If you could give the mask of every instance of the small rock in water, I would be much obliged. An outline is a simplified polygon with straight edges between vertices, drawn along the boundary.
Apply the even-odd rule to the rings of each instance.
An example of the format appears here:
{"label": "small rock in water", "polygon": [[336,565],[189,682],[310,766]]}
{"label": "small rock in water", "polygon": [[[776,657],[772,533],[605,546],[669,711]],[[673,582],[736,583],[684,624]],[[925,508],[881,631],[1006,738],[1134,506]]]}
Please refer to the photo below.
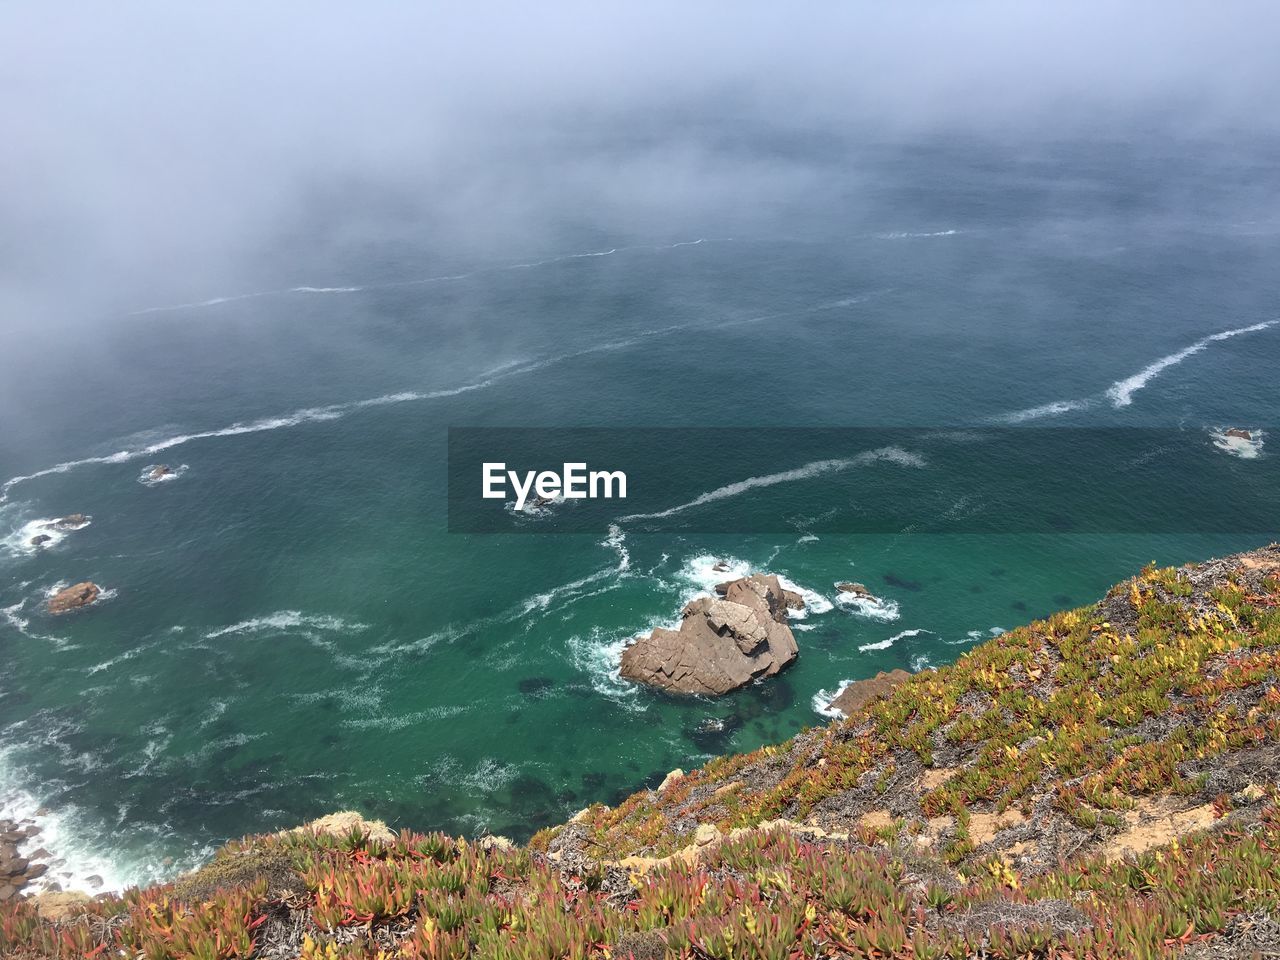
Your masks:
{"label": "small rock in water", "polygon": [[31,546],[39,547],[51,541],[52,537],[47,534],[39,534],[31,538],[29,542]]}
{"label": "small rock in water", "polygon": [[1239,428],[1230,428],[1223,433],[1227,437],[1240,439],[1252,442],[1253,438],[1249,431]]}
{"label": "small rock in water", "polygon": [[78,529],[90,523],[91,517],[87,515],[79,513],[74,513],[50,521],[47,526],[60,531],[69,531]]}
{"label": "small rock in water", "polygon": [[871,600],[876,599],[864,584],[856,582],[846,582],[835,585],[837,592]]}
{"label": "small rock in water", "polygon": [[49,599],[47,605],[50,613],[60,615],[93,603],[100,595],[100,589],[96,584],[86,581],[61,590]]}
{"label": "small rock in water", "polygon": [[721,573],[730,571],[729,564],[722,560],[716,563],[712,568],[713,572]]}

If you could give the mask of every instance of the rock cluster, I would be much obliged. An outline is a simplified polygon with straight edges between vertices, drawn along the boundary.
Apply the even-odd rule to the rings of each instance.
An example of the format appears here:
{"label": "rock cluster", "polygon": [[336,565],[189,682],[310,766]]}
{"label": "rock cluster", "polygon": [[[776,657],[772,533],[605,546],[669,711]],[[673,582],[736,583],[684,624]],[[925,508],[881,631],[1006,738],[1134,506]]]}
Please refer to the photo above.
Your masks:
{"label": "rock cluster", "polygon": [[49,598],[47,605],[50,613],[56,615],[64,614],[81,607],[87,606],[97,600],[101,592],[100,588],[92,582],[85,581],[63,589],[59,591]]}
{"label": "rock cluster", "polygon": [[716,586],[716,597],[699,597],[685,606],[678,630],[657,628],[647,637],[640,637],[622,653],[621,674],[624,678],[644,683],[675,693],[719,696],[761,677],[775,675],[795,660],[799,652],[792,632],[787,625],[787,609],[804,607],[802,597],[783,588],[775,575],[756,574]]}
{"label": "rock cluster", "polygon": [[33,862],[43,858],[44,851],[38,851],[29,858],[20,853],[19,846],[40,832],[34,824],[25,821],[21,823],[8,820],[0,820],[0,903],[17,899],[29,883],[43,876],[48,869],[48,864]]}

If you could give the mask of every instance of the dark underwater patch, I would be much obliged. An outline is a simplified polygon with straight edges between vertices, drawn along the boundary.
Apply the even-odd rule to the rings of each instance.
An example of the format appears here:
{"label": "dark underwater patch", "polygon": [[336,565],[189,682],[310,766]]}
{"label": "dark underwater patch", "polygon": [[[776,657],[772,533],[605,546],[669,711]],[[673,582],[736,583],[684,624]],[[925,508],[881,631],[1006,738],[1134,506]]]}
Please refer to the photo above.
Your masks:
{"label": "dark underwater patch", "polygon": [[883,575],[883,581],[890,586],[910,591],[917,592],[923,589],[922,582],[907,579],[900,577],[894,573],[890,572]]}

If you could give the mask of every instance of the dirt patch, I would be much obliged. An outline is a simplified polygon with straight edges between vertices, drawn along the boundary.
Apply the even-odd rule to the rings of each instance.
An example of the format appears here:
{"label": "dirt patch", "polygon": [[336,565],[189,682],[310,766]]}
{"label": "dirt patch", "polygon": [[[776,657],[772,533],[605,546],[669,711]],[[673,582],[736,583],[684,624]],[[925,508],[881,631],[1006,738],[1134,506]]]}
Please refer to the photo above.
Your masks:
{"label": "dirt patch", "polygon": [[1022,826],[1029,822],[1029,818],[1019,810],[1008,810],[1004,812],[991,814],[979,813],[970,814],[969,835],[972,842],[979,846],[993,840],[997,834],[1006,829],[1013,827]]}
{"label": "dirt patch", "polygon": [[1266,572],[1280,570],[1280,557],[1270,554],[1258,552],[1239,555],[1238,559],[1240,568],[1245,570]]}
{"label": "dirt patch", "polygon": [[1128,812],[1125,817],[1127,828],[1109,840],[1103,847],[1103,855],[1110,860],[1139,855],[1153,848],[1164,845],[1190,832],[1206,829],[1215,823],[1214,807],[1208,804],[1181,810],[1174,809],[1173,802],[1165,798],[1142,801],[1136,809]]}
{"label": "dirt patch", "polygon": [[928,791],[936,789],[944,784],[949,780],[958,772],[959,768],[943,768],[926,770],[921,779],[921,789]]}
{"label": "dirt patch", "polygon": [[890,828],[894,825],[895,819],[892,814],[885,810],[879,810],[866,813],[861,816],[858,821],[859,825],[874,831]]}

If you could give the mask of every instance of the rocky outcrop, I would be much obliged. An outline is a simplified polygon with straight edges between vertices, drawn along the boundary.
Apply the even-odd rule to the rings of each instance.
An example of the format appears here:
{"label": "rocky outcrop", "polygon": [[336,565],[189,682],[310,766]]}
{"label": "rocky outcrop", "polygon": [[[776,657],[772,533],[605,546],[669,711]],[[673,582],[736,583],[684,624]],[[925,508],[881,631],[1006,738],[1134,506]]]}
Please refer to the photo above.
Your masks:
{"label": "rocky outcrop", "polygon": [[1253,438],[1250,432],[1246,430],[1238,428],[1230,428],[1223,433],[1227,437],[1240,439],[1251,442]]}
{"label": "rocky outcrop", "polygon": [[147,476],[150,481],[158,481],[173,474],[173,469],[166,464],[159,464],[151,468]]}
{"label": "rocky outcrop", "polygon": [[49,534],[37,534],[30,539],[29,544],[35,547],[40,547],[48,543],[53,539]]}
{"label": "rocky outcrop", "polygon": [[52,922],[65,921],[85,913],[93,902],[93,898],[84,893],[76,891],[45,891],[35,895],[32,900],[41,919]]}
{"label": "rocky outcrop", "polygon": [[718,597],[699,597],[685,606],[678,630],[657,628],[647,637],[638,638],[622,655],[621,676],[675,693],[721,695],[759,678],[776,674],[794,661],[799,652],[792,632],[786,624],[788,606],[802,599],[783,589],[775,575],[756,574],[717,586]]}
{"label": "rocky outcrop", "polygon": [[911,677],[911,673],[902,669],[895,669],[888,672],[878,672],[874,677],[850,683],[832,700],[830,706],[848,716],[873,699],[890,692],[900,684]]}
{"label": "rocky outcrop", "polygon": [[[802,610],[805,606],[805,601],[801,594],[779,587],[786,609]],[[743,580],[727,581],[715,585],[714,590],[718,596],[726,597],[730,588]]]}
{"label": "rocky outcrop", "polygon": [[285,833],[295,833],[308,831],[343,839],[357,830],[363,833],[369,841],[386,845],[393,843],[397,835],[388,828],[384,821],[376,820],[367,820],[356,811],[341,811],[320,818]]}
{"label": "rocky outcrop", "polygon": [[64,614],[76,609],[86,606],[97,600],[101,592],[100,588],[94,583],[87,581],[62,589],[49,598],[47,606],[50,613],[56,615]]}

